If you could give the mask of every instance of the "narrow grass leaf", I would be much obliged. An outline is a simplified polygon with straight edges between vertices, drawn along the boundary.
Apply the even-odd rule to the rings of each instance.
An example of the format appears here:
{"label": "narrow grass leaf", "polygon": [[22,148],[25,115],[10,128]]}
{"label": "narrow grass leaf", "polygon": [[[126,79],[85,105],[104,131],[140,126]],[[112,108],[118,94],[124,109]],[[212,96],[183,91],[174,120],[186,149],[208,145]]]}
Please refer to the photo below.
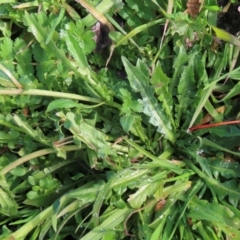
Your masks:
{"label": "narrow grass leaf", "polygon": [[48,44],[52,37],[55,30],[57,26],[61,21],[64,16],[65,12],[65,9],[63,8],[62,7],[58,15],[54,20],[51,25],[51,28],[48,34],[45,44]]}
{"label": "narrow grass leaf", "polygon": [[237,37],[236,37],[225,31],[216,27],[211,26],[211,27],[215,32],[217,37],[220,39],[233,44],[239,47],[240,47],[240,42]]}
{"label": "narrow grass leaf", "polygon": [[155,162],[160,167],[167,168],[165,169],[170,169],[175,172],[178,173],[178,172],[180,173],[182,172],[181,168],[176,165],[172,162],[165,159],[162,159],[157,157],[153,155],[147,151],[145,149],[134,142],[126,138],[124,138],[126,142],[130,144],[130,145],[136,149],[141,153]]}
{"label": "narrow grass leaf", "polygon": [[[39,2],[37,1],[30,1],[32,2],[28,2],[22,3],[11,7],[18,9],[24,9],[28,8],[35,7],[39,6]],[[14,0],[7,1],[3,0],[1,0],[1,3],[5,3],[3,2],[9,3],[13,2],[16,3],[16,1]]]}
{"label": "narrow grass leaf", "polygon": [[90,240],[88,239],[95,240],[100,240],[105,235],[105,231],[107,231],[111,230],[117,226],[121,223],[123,223],[127,218],[133,211],[134,210],[127,208],[123,208],[125,209],[117,209],[112,213],[110,217],[109,217],[98,226],[94,228],[87,234],[85,236],[80,239],[83,240]]}
{"label": "narrow grass leaf", "polygon": [[[170,196],[169,194],[169,199],[171,199],[171,201],[167,200],[166,203],[166,204],[162,210],[161,209],[160,216],[156,219],[149,225],[150,227],[155,229],[161,224],[168,220],[168,217],[172,207],[176,205],[176,203],[178,200],[183,194],[183,192],[181,191],[177,192],[173,192]],[[164,229],[164,226],[162,226],[162,229]]]}
{"label": "narrow grass leaf", "polygon": [[104,188],[105,184],[103,181],[96,182],[98,183],[91,182],[91,186],[93,187],[89,187],[90,184],[87,184],[85,187],[84,185],[82,186],[78,189],[76,189],[68,193],[67,192],[67,196],[73,198],[81,200],[81,199],[86,198],[92,199],[93,196],[95,198],[100,191]]}
{"label": "narrow grass leaf", "polygon": [[199,103],[194,113],[190,123],[188,127],[188,129],[191,128],[198,116],[202,110],[205,104],[208,100],[210,95],[211,95],[212,91],[214,88],[216,84],[214,81],[213,83],[206,87],[202,90],[201,89],[200,95],[201,93],[201,99],[200,97]]}
{"label": "narrow grass leaf", "polygon": [[208,112],[217,122],[221,122],[223,118],[216,110],[213,106],[209,100],[207,100],[204,107],[205,107],[205,108]]}
{"label": "narrow grass leaf", "polygon": [[160,234],[161,234],[162,226],[160,223],[158,226],[154,231],[152,235],[150,240],[159,240]]}
{"label": "narrow grass leaf", "polygon": [[239,95],[240,89],[240,82],[238,82],[238,83],[234,85],[234,86],[227,94],[227,95],[222,98],[219,102],[223,102],[236,96]]}
{"label": "narrow grass leaf", "polygon": [[66,3],[62,3],[64,7],[70,16],[76,21],[80,21],[81,19],[81,18],[78,13],[73,7]]}
{"label": "narrow grass leaf", "polygon": [[227,152],[232,154],[236,156],[240,156],[240,153],[235,152],[221,146],[205,138],[203,140],[203,144],[207,146],[212,147],[221,151]]}
{"label": "narrow grass leaf", "polygon": [[122,38],[116,43],[115,48],[116,48],[121,45],[123,44],[124,46],[125,42],[126,42],[133,37],[139,33],[150,27],[160,23],[164,23],[164,19],[160,18],[162,19],[159,19],[137,27],[130,32]]}
{"label": "narrow grass leaf", "polygon": [[109,179],[107,184],[105,184],[104,188],[99,193],[97,197],[93,206],[93,211],[94,213],[92,218],[93,220],[94,225],[96,226],[98,225],[99,217],[100,210],[103,202],[107,195],[111,189],[119,187],[123,187],[128,186],[131,182],[135,182],[143,176],[147,176],[146,175],[149,171],[149,169],[140,170],[134,171],[130,169],[126,169]]}

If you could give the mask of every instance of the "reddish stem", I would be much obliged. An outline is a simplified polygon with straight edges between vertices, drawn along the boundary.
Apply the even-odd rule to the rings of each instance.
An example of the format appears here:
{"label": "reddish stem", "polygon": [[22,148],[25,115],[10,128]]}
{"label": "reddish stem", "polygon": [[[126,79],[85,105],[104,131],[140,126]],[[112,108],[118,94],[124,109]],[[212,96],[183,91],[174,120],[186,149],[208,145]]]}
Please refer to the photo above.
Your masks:
{"label": "reddish stem", "polygon": [[220,126],[227,125],[235,124],[239,124],[240,122],[240,120],[233,120],[235,121],[230,121],[215,123],[210,124],[198,125],[192,127],[187,130],[190,132],[194,131],[196,130],[208,128]]}

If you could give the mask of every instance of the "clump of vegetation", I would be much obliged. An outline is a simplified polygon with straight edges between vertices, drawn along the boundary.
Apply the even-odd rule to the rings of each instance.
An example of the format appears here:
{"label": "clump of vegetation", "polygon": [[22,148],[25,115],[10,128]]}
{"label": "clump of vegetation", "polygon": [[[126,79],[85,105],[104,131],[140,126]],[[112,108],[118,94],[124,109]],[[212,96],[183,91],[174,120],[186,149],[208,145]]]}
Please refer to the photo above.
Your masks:
{"label": "clump of vegetation", "polygon": [[24,239],[51,239],[55,240],[70,239],[94,240],[103,239],[147,239],[151,240],[166,239],[240,239],[239,183],[240,171],[239,156],[239,89],[240,71],[238,58],[240,45],[238,39],[216,26],[219,10],[216,1],[208,0],[203,5],[197,4],[198,11],[192,12],[190,1],[167,1],[101,0],[54,1],[28,2],[1,1],[0,75],[0,206],[1,240]]}

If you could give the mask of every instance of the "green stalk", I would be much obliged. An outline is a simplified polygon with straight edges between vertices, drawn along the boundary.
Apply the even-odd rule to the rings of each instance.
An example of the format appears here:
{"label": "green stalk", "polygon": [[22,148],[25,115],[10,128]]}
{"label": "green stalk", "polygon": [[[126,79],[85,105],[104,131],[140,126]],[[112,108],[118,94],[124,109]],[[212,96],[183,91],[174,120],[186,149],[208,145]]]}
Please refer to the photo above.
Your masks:
{"label": "green stalk", "polygon": [[54,91],[35,89],[24,90],[20,89],[0,89],[0,95],[26,95],[41,96],[56,97],[60,98],[73,99],[86,102],[98,103],[101,105],[105,104],[112,107],[119,109],[121,108],[121,105],[117,103],[113,102],[105,102],[100,99],[94,98],[89,97],[76,94],[68,93]]}
{"label": "green stalk", "polygon": [[199,175],[199,177],[203,179],[204,181],[209,182],[209,179],[205,173],[204,173],[200,170],[190,161],[185,159],[184,162],[186,162],[186,163],[195,173]]}
{"label": "green stalk", "polygon": [[[7,166],[0,171],[0,175],[4,176],[6,174],[16,167],[32,159],[49,154],[57,152],[57,150],[53,148],[48,148],[40,150],[39,150],[32,153],[26,155],[18,159]],[[61,149],[63,151],[74,151],[85,148],[86,147],[80,147],[75,145],[72,145],[68,146],[64,146],[57,149]],[[113,145],[113,149],[114,148],[118,151],[124,152],[128,152],[128,148],[124,146],[118,145]]]}
{"label": "green stalk", "polygon": [[24,95],[45,96],[62,98],[73,99],[83,101],[98,103],[102,103],[103,101],[100,99],[93,98],[80,95],[76,94],[60,92],[46,90],[34,89],[25,90],[19,89],[0,89],[0,95]]}
{"label": "green stalk", "polygon": [[116,43],[115,48],[115,49],[125,42],[126,42],[133,37],[142,31],[143,31],[149,28],[150,27],[160,23],[164,23],[165,19],[161,19],[163,18],[156,20],[150,22],[146,24],[141,25],[135,28],[122,38]]}
{"label": "green stalk", "polygon": [[[42,156],[52,153],[54,153],[58,150],[51,148],[46,148],[26,155],[18,159],[7,166],[0,171],[0,175],[2,175],[3,176],[16,167],[26,162],[31,160],[32,159]],[[70,146],[65,146],[61,148],[62,150],[67,151],[75,151],[81,149],[77,146],[74,145]]]}
{"label": "green stalk", "polygon": [[26,155],[13,162],[1,170],[0,175],[4,175],[16,167],[32,159],[37,157],[46,155],[51,153],[55,153],[53,152],[57,151],[51,148],[46,148],[48,149],[43,149]]}
{"label": "green stalk", "polygon": [[[106,14],[106,17],[112,25],[124,35],[127,35],[127,33],[114,19],[108,14]],[[143,51],[131,37],[129,40],[136,48],[137,48],[139,52],[143,53]]]}
{"label": "green stalk", "polygon": [[164,159],[162,159],[153,155],[140,146],[134,142],[130,140],[125,137],[123,137],[126,142],[141,153],[159,165],[159,167],[161,167],[172,170],[173,172],[180,173],[182,172],[181,168],[179,166],[181,162],[175,162]]}

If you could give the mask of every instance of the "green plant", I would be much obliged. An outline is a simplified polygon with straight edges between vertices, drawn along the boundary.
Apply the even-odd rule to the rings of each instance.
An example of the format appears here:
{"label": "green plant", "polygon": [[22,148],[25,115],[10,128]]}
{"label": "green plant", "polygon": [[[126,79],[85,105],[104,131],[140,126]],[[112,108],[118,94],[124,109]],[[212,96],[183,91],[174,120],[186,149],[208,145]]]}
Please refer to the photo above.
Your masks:
{"label": "green plant", "polygon": [[[0,3],[2,7],[0,50],[0,100],[1,104],[0,127],[0,217],[2,231],[0,239],[80,239],[84,240],[113,239],[240,239],[239,184],[239,163],[238,142],[240,130],[237,124],[239,108],[238,99],[239,87],[238,40],[214,26],[218,10],[215,1],[207,1],[195,19],[185,14],[185,1],[144,1],[140,4],[134,1],[89,1],[65,2],[50,1],[14,3],[9,1]],[[94,51],[96,46],[91,29],[96,20],[93,15],[115,29],[110,29],[111,45],[100,53]],[[213,30],[224,39],[234,44],[222,43],[217,50],[211,47],[214,40]]]}

